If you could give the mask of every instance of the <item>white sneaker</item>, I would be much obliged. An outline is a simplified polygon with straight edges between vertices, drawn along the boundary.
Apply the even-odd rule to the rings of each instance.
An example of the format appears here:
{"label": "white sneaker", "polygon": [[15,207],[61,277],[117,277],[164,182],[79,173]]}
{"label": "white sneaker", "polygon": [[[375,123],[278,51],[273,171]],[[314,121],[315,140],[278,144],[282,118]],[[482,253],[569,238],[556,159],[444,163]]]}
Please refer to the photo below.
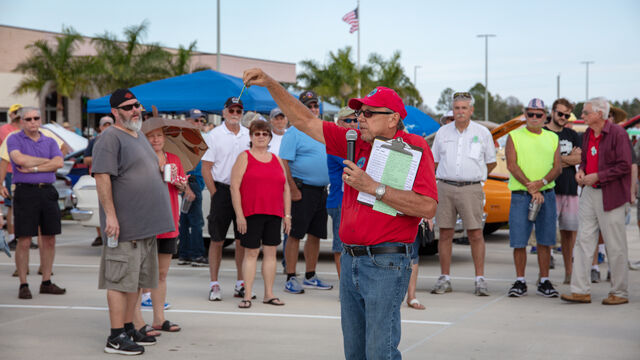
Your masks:
{"label": "white sneaker", "polygon": [[209,301],[221,301],[222,299],[222,292],[220,287],[218,284],[214,284],[216,285],[211,286],[209,294]]}

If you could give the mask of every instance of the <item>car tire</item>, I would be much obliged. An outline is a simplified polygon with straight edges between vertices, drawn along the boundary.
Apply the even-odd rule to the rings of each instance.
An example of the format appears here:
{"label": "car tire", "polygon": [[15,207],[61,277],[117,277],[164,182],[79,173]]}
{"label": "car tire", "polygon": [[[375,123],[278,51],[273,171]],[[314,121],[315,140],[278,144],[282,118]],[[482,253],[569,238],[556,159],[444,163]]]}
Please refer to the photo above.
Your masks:
{"label": "car tire", "polygon": [[483,235],[489,235],[493,233],[501,228],[507,224],[505,223],[485,223],[483,230]]}

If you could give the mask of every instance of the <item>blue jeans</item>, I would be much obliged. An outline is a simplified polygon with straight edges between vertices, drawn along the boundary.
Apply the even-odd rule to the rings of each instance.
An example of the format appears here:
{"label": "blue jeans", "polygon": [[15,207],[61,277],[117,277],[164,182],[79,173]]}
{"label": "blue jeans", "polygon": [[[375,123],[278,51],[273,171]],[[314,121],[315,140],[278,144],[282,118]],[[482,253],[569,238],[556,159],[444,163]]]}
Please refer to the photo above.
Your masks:
{"label": "blue jeans", "polygon": [[[341,257],[340,298],[341,304],[341,320],[346,360],[361,359],[373,360],[378,359],[401,359],[401,352],[397,349],[401,336],[401,330],[400,307],[407,291],[411,270],[411,244],[402,244],[406,253],[383,254],[353,257],[344,250]],[[383,246],[399,246],[397,243],[383,243],[369,248]]]}
{"label": "blue jeans", "polygon": [[179,246],[178,253],[180,258],[189,259],[193,259],[205,255],[205,252],[202,231],[204,224],[202,209],[202,190],[197,182],[189,182],[189,186],[196,196],[187,214],[180,212],[179,229]]}
{"label": "blue jeans", "polygon": [[529,193],[520,193],[512,192],[511,198],[509,218],[509,226],[510,244],[511,248],[526,248],[534,223],[537,245],[554,246],[556,242],[556,226],[557,212],[555,196],[555,192],[552,190],[543,193],[544,201],[534,222],[528,220],[529,205],[531,201],[532,197]]}
{"label": "blue jeans", "polygon": [[327,214],[331,217],[332,221],[332,231],[333,235],[332,252],[337,253],[341,253],[343,249],[342,242],[339,237],[339,232],[341,217],[341,208],[327,208]]}

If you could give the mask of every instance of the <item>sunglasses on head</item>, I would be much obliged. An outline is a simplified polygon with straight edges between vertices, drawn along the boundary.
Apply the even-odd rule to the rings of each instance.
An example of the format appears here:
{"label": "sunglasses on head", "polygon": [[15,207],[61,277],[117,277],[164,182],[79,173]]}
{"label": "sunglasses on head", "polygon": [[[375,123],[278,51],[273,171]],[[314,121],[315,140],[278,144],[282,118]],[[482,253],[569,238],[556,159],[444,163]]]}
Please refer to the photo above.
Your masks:
{"label": "sunglasses on head", "polygon": [[527,112],[527,117],[531,118],[535,118],[534,117],[539,119],[543,117],[546,114],[538,113]]}
{"label": "sunglasses on head", "polygon": [[362,115],[366,118],[370,118],[375,114],[393,114],[394,112],[373,111],[370,110],[359,110],[355,111],[355,113],[358,118],[361,114]]}
{"label": "sunglasses on head", "polygon": [[557,116],[562,117],[566,118],[564,119],[569,119],[570,117],[570,113],[565,113],[558,111],[556,111]]}
{"label": "sunglasses on head", "polygon": [[33,121],[37,121],[41,119],[40,118],[39,116],[34,116],[36,117],[27,117],[23,118],[24,121],[29,122],[33,120]]}
{"label": "sunglasses on head", "polygon": [[356,123],[357,122],[357,118],[346,118],[342,120],[344,122],[348,124],[352,123]]}
{"label": "sunglasses on head", "polygon": [[227,108],[227,110],[229,113],[230,114],[242,114],[243,110],[239,108]]}
{"label": "sunglasses on head", "polygon": [[269,132],[255,132],[251,135],[258,137],[262,137],[261,136],[267,137],[271,135]]}
{"label": "sunglasses on head", "polygon": [[134,107],[137,109],[141,107],[141,105],[139,102],[135,102],[137,103],[127,105],[119,106],[118,109],[121,109],[125,111],[131,111]]}
{"label": "sunglasses on head", "polygon": [[458,98],[471,99],[472,97],[472,95],[468,92],[457,92],[453,94],[453,98],[454,100]]}
{"label": "sunglasses on head", "polygon": [[313,103],[306,106],[310,109],[314,108],[317,109],[319,108],[319,104],[317,103]]}

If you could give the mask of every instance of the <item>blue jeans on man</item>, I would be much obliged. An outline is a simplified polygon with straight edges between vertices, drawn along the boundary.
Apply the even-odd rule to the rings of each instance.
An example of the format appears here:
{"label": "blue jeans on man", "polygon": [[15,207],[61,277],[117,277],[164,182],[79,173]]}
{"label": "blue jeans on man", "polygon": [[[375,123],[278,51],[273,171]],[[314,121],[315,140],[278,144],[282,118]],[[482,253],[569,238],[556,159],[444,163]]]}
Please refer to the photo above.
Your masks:
{"label": "blue jeans on man", "polygon": [[382,254],[359,256],[354,257],[344,249],[341,258],[340,295],[341,307],[341,320],[346,360],[361,359],[373,360],[378,359],[401,359],[401,352],[397,349],[401,336],[401,329],[400,308],[406,294],[411,273],[411,250],[412,244],[388,243],[382,243],[368,248],[387,246],[403,246],[407,250],[403,253]]}
{"label": "blue jeans on man", "polygon": [[197,182],[193,181],[189,181],[189,186],[196,196],[189,209],[188,213],[180,213],[179,228],[179,246],[178,253],[180,258],[191,260],[205,255],[204,242],[203,243],[202,231],[204,224],[202,209],[202,190]]}

